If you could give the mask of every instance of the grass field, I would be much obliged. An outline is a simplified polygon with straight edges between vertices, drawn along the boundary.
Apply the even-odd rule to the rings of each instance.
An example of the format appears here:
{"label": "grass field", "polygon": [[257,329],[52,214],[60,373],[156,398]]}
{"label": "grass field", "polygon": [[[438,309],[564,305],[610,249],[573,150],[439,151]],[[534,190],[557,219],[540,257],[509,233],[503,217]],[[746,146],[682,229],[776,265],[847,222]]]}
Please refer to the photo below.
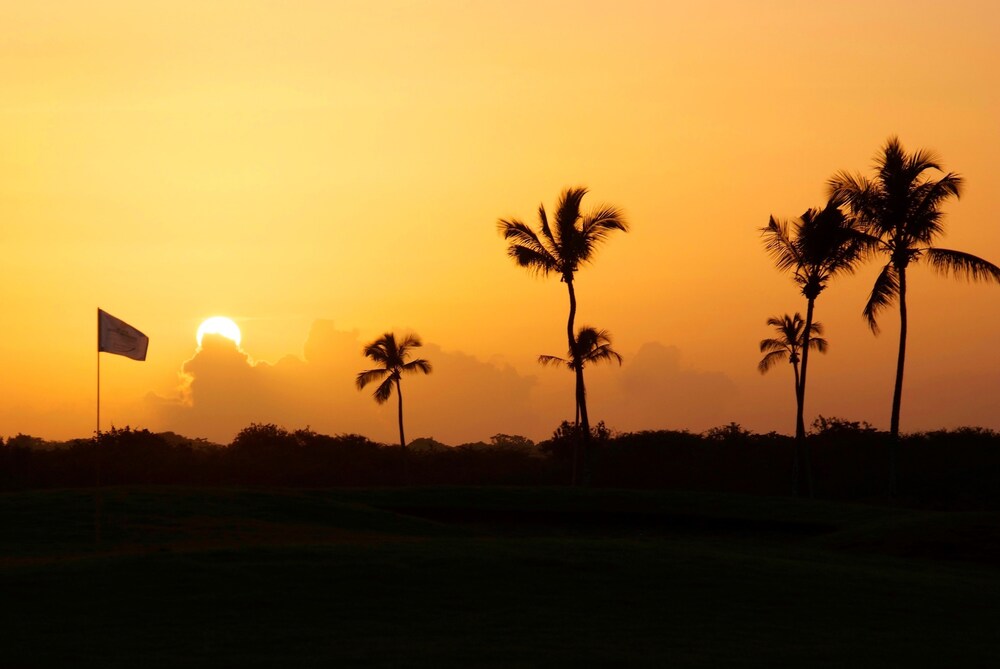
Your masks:
{"label": "grass field", "polygon": [[0,494],[1,666],[173,667],[178,666],[460,666],[885,667],[998,666],[1000,649],[1000,514],[942,513],[774,498],[666,492],[494,488],[283,491],[241,489],[113,488],[102,491],[100,542],[95,535],[96,493],[87,489]]}

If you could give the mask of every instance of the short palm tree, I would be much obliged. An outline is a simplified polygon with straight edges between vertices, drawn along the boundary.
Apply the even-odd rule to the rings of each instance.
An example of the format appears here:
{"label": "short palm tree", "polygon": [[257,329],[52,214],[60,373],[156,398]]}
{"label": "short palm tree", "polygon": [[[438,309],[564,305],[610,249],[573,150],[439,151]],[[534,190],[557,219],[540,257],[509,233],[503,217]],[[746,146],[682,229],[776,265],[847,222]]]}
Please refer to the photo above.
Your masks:
{"label": "short palm tree", "polygon": [[363,371],[356,376],[356,384],[359,390],[376,381],[381,381],[373,395],[378,404],[383,404],[391,397],[394,387],[398,400],[398,420],[400,445],[404,450],[406,445],[404,434],[403,413],[403,402],[400,384],[400,379],[403,373],[412,373],[421,372],[428,375],[432,369],[429,361],[422,359],[408,360],[411,349],[423,346],[417,335],[408,334],[398,343],[393,333],[386,333],[381,337],[365,347],[363,353],[380,367]]}
{"label": "short palm tree", "polygon": [[[601,330],[583,325],[578,331],[574,343],[568,352],[567,359],[549,355],[539,355],[538,362],[543,365],[564,365],[577,374],[578,378],[582,378],[584,368],[587,364],[608,361],[616,361],[620,366],[623,360],[622,356],[612,348],[611,334],[606,330]],[[589,480],[590,465],[588,452],[582,453],[580,441],[576,440],[574,445],[573,462],[573,481],[578,479],[579,471],[583,469],[585,480]],[[581,403],[577,400],[574,426],[577,434],[581,434]],[[584,463],[581,469],[581,454]],[[587,428],[589,437],[589,424]]]}
{"label": "short palm tree", "polygon": [[[765,354],[758,364],[758,371],[763,375],[777,364],[787,359],[793,368],[796,398],[798,398],[800,379],[799,371],[800,355],[805,344],[805,322],[797,311],[793,316],[785,315],[780,317],[774,316],[767,319],[767,325],[774,327],[777,337],[762,339],[759,344],[760,352]],[[822,353],[827,352],[828,342],[822,337],[823,329],[821,323],[812,323],[808,344],[810,348]]]}
{"label": "short palm tree", "polygon": [[769,225],[761,230],[766,248],[779,270],[791,272],[807,302],[806,318],[803,327],[800,376],[796,389],[797,402],[796,431],[797,457],[803,464],[809,494],[812,494],[811,470],[805,435],[804,410],[809,356],[815,301],[834,276],[853,272],[861,255],[867,247],[867,238],[854,227],[853,220],[843,213],[838,200],[831,198],[823,209],[809,209],[797,219],[784,223],[770,216]]}
{"label": "short palm tree", "polygon": [[[601,330],[588,326],[582,326],[577,333],[574,348],[570,349],[566,359],[549,355],[539,355],[538,362],[543,365],[564,365],[575,372],[580,371],[588,364],[609,361],[616,361],[620,366],[623,361],[622,356],[612,348],[611,334],[606,330]],[[579,403],[577,403],[576,423],[579,427],[580,419]]]}
{"label": "short palm tree", "polygon": [[[575,350],[574,324],[577,307],[574,280],[577,269],[593,260],[597,247],[616,231],[627,232],[628,226],[623,215],[617,208],[603,205],[586,214],[581,212],[581,201],[588,192],[586,188],[569,188],[562,193],[557,204],[554,225],[550,225],[544,206],[539,206],[539,227],[537,231],[518,219],[499,219],[498,231],[508,243],[507,253],[518,265],[541,275],[555,274],[566,284],[569,297],[569,312],[566,329],[568,350]],[[582,366],[574,370],[576,374],[575,396],[586,450],[589,443],[590,430]]]}
{"label": "short palm tree", "polygon": [[960,197],[963,181],[959,175],[950,172],[936,179],[926,175],[930,171],[943,171],[934,153],[923,150],[908,155],[897,137],[890,137],[876,159],[876,173],[873,179],[841,171],[828,182],[832,196],[844,201],[870,235],[877,238],[876,250],[888,259],[876,280],[863,312],[873,333],[878,333],[877,317],[882,310],[898,302],[900,317],[900,333],[890,427],[893,442],[898,438],[907,331],[906,270],[911,263],[926,259],[935,270],[972,280],[1000,282],[1000,268],[981,258],[967,253],[931,246],[934,239],[943,233],[941,206],[949,199]]}

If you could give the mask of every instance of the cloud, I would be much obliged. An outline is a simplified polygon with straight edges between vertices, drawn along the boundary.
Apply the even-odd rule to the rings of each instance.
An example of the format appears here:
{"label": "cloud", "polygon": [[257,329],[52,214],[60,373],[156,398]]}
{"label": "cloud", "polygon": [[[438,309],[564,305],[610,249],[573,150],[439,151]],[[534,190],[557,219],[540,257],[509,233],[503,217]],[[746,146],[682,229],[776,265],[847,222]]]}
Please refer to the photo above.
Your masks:
{"label": "cloud", "polygon": [[[228,443],[238,431],[252,422],[271,422],[293,429],[306,426],[327,434],[358,433],[392,444],[399,438],[395,394],[386,405],[377,405],[372,396],[373,386],[359,392],[354,383],[357,373],[372,366],[363,356],[359,332],[338,330],[332,321],[318,320],[312,325],[301,358],[289,355],[275,363],[255,362],[232,342],[219,336],[206,336],[200,349],[182,366],[181,383],[176,398],[148,397],[146,407],[151,427]],[[432,437],[449,445],[484,440],[497,433],[521,434],[537,440],[548,437],[561,420],[572,420],[574,412],[573,375],[564,368],[539,370],[527,376],[508,364],[483,361],[471,355],[429,343],[419,349],[419,357],[430,360],[434,368],[430,375],[415,374],[402,379],[406,438]],[[588,403],[592,422],[603,420],[617,430],[672,428],[704,429],[731,421],[736,385],[724,374],[684,368],[678,348],[657,343],[647,343],[621,367],[606,365],[587,368]]]}
{"label": "cloud", "polygon": [[700,431],[734,420],[733,412],[738,393],[736,384],[725,374],[718,372],[704,372],[684,367],[681,362],[681,352],[677,347],[651,341],[641,346],[637,353],[627,358],[620,371],[607,366],[591,371],[587,386],[593,389],[592,413],[597,420],[604,414],[608,425],[623,431],[650,429],[689,429]]}
{"label": "cloud", "polygon": [[[182,366],[182,383],[176,398],[149,397],[146,404],[153,426],[226,443],[250,422],[273,422],[291,428],[308,426],[324,433],[357,432],[388,443],[398,440],[396,398],[379,407],[371,396],[371,387],[359,392],[354,384],[357,372],[372,365],[361,355],[363,344],[357,331],[339,331],[330,320],[314,322],[304,348],[304,359],[288,355],[274,364],[255,362],[232,342],[221,337],[206,336],[200,349]],[[537,434],[541,419],[529,400],[535,377],[521,375],[511,367],[484,362],[464,353],[447,351],[434,344],[425,345],[418,354],[432,361],[433,374],[405,376],[402,383],[407,439],[428,435],[449,444],[484,439],[498,432]]]}

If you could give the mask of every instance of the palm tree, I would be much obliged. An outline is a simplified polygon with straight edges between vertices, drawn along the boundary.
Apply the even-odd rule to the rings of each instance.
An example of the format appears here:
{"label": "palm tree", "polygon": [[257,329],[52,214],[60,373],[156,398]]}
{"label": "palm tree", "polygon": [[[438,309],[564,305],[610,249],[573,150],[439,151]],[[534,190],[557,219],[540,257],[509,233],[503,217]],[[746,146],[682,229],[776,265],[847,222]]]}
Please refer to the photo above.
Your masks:
{"label": "palm tree", "polygon": [[876,159],[876,176],[872,179],[840,171],[829,182],[831,193],[845,202],[871,235],[878,238],[877,250],[888,258],[877,278],[863,312],[873,333],[879,333],[877,318],[881,311],[898,301],[900,314],[900,336],[890,431],[895,439],[898,435],[907,328],[906,268],[925,257],[934,269],[945,275],[950,273],[971,280],[991,280],[1000,283],[1000,268],[985,260],[967,253],[930,246],[934,239],[943,233],[941,205],[950,198],[960,198],[963,181],[959,175],[950,172],[936,180],[924,175],[930,170],[943,171],[934,153],[922,150],[907,155],[897,137],[891,136]]}
{"label": "palm tree", "polygon": [[[759,344],[760,352],[765,353],[758,365],[758,370],[762,375],[787,358],[793,369],[796,399],[799,395],[800,376],[799,371],[800,354],[805,341],[805,323],[797,311],[793,316],[784,315],[780,317],[774,316],[767,319],[767,324],[775,328],[777,336],[761,340]],[[817,322],[811,324],[810,336],[808,342],[808,347],[824,354],[829,346],[827,340],[822,338],[823,326]],[[795,481],[797,480],[800,467],[797,451],[793,467]]]}
{"label": "palm tree", "polygon": [[[550,225],[544,205],[539,206],[540,227],[537,232],[518,219],[499,219],[498,231],[508,243],[507,253],[518,265],[541,275],[557,274],[566,285],[569,296],[569,312],[566,329],[569,351],[576,350],[574,327],[577,303],[574,285],[575,274],[580,267],[592,261],[598,245],[605,241],[611,233],[617,230],[628,232],[628,226],[620,210],[603,204],[588,214],[581,213],[581,200],[588,192],[586,188],[569,188],[562,193],[557,204],[554,226]],[[576,376],[575,396],[585,448],[589,445],[590,431],[582,366],[574,369]]]}
{"label": "palm tree", "polygon": [[363,353],[380,367],[359,372],[355,380],[359,391],[372,382],[382,380],[373,395],[378,404],[383,404],[390,398],[394,387],[398,398],[398,417],[400,445],[405,450],[405,443],[403,420],[403,402],[400,384],[401,374],[420,372],[428,375],[432,370],[430,362],[423,359],[407,360],[410,354],[410,349],[422,346],[422,342],[416,335],[408,334],[398,344],[393,333],[385,333],[380,338],[365,346]]}
{"label": "palm tree", "polygon": [[881,311],[899,302],[900,331],[890,428],[892,445],[890,465],[890,494],[895,494],[896,466],[908,320],[906,300],[906,270],[911,263],[926,259],[936,271],[973,281],[992,281],[1000,283],[1000,268],[984,259],[967,253],[932,246],[932,242],[944,232],[941,207],[948,199],[960,197],[964,179],[957,174],[949,172],[937,179],[927,175],[929,171],[943,172],[937,157],[931,152],[922,149],[908,155],[896,136],[888,139],[875,161],[876,175],[870,179],[861,175],[839,172],[828,182],[832,196],[844,201],[868,232],[877,239],[877,251],[888,258],[876,280],[863,312],[873,333],[879,333],[877,318]]}
{"label": "palm tree", "polygon": [[[539,355],[538,362],[543,365],[558,365],[563,364],[575,372],[579,370],[582,375],[582,369],[588,364],[607,361],[616,361],[620,366],[623,361],[622,356],[612,348],[611,334],[606,330],[601,330],[588,326],[582,326],[578,331],[574,347],[569,350],[567,359],[549,355]],[[575,423],[579,427],[580,419],[579,402],[577,408]]]}
{"label": "palm tree", "polygon": [[[762,375],[786,358],[793,367],[796,395],[798,394],[800,353],[805,340],[804,321],[797,311],[793,316],[785,315],[780,317],[774,316],[768,318],[766,323],[776,329],[777,337],[762,339],[759,344],[760,352],[765,354],[758,364],[758,370]],[[809,347],[825,354],[828,348],[828,341],[822,337],[823,325],[817,322],[811,324]]]}
{"label": "palm tree", "polygon": [[779,222],[772,216],[767,227],[761,229],[766,249],[780,271],[790,271],[807,301],[806,319],[803,328],[800,377],[796,386],[797,405],[796,422],[796,457],[803,463],[808,493],[812,495],[811,467],[805,437],[804,408],[809,356],[815,301],[831,279],[840,274],[853,272],[861,253],[866,249],[867,239],[853,226],[853,220],[845,216],[836,199],[830,199],[823,209],[810,209],[792,222]]}
{"label": "palm tree", "polygon": [[[611,334],[606,330],[601,330],[588,326],[582,326],[577,333],[574,345],[569,351],[566,359],[549,355],[539,355],[538,362],[543,365],[564,365],[582,377],[582,370],[587,364],[608,361],[617,361],[620,366],[623,361],[622,356],[612,348]],[[577,481],[581,457],[580,441],[576,439],[573,457],[573,480]],[[576,412],[574,426],[577,435],[580,435],[580,421],[581,417],[580,402],[576,402]],[[583,453],[583,464],[584,478],[588,481],[590,469],[589,453]]]}

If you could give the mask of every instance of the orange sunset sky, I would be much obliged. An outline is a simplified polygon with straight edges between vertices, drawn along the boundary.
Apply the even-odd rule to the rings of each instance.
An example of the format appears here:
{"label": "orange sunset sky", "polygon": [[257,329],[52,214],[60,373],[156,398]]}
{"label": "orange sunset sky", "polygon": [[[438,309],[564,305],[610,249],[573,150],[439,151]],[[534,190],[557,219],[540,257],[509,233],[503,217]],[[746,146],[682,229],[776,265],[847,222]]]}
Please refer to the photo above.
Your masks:
{"label": "orange sunset sky", "polygon": [[[150,336],[148,361],[102,356],[102,427],[134,425],[226,442],[251,421],[395,439],[395,404],[380,407],[353,386],[363,344],[387,330],[418,332],[435,373],[403,379],[408,435],[461,444],[503,432],[543,438],[573,412],[573,375],[535,364],[538,353],[565,354],[566,290],[559,280],[534,278],[509,260],[495,226],[499,216],[535,223],[538,204],[552,209],[562,188],[589,186],[585,209],[604,202],[623,208],[633,230],[614,236],[578,277],[579,323],[608,328],[626,364],[588,370],[590,414],[619,430],[706,428],[734,421],[757,431],[794,432],[792,373],[784,364],[764,377],[755,371],[767,316],[806,308],[792,281],[774,270],[758,236],[770,214],[789,219],[825,202],[826,182],[838,169],[869,172],[875,152],[895,133],[909,151],[927,147],[967,180],[963,198],[947,204],[943,245],[1000,263],[1000,5],[990,0],[908,1],[484,2],[41,1],[0,4],[0,369],[0,435],[23,433],[55,439],[89,436],[95,428],[96,310],[99,306]],[[903,432],[966,425],[1000,428],[1000,287],[945,279],[921,265],[909,272],[910,335],[902,415]],[[811,359],[806,412],[888,425],[899,317],[889,310],[876,339],[860,316],[878,265],[831,284],[816,304],[831,350]],[[213,314],[232,317],[242,329],[242,350],[216,340],[196,354],[198,324]]]}

